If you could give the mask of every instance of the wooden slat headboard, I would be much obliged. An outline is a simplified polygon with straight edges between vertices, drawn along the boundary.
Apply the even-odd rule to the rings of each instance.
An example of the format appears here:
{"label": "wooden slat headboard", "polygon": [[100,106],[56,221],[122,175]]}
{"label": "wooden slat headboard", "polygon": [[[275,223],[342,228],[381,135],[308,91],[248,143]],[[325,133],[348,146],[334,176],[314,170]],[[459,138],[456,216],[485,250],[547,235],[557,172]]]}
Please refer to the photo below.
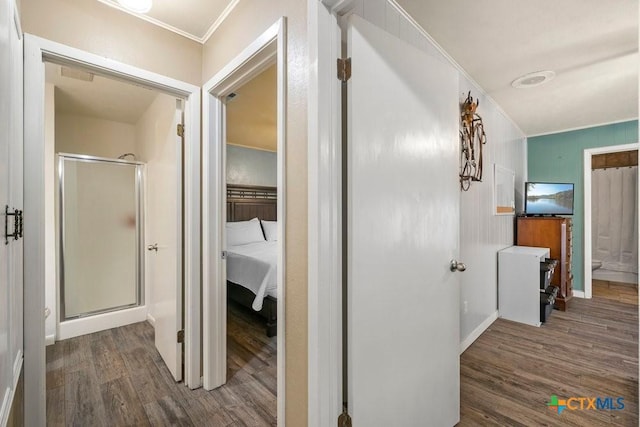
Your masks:
{"label": "wooden slat headboard", "polygon": [[277,220],[277,188],[274,187],[227,184],[227,222],[233,222],[249,220],[256,217],[260,219],[273,221]]}

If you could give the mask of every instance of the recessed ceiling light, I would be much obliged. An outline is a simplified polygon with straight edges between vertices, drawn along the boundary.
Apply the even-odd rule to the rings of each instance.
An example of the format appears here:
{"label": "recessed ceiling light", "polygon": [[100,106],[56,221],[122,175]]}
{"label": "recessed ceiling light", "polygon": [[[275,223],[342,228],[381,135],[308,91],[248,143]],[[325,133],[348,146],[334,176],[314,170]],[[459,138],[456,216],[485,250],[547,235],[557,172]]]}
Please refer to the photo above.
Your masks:
{"label": "recessed ceiling light", "polygon": [[131,11],[138,13],[146,13],[150,11],[152,6],[152,0],[117,0],[118,3],[123,7]]}
{"label": "recessed ceiling light", "polygon": [[517,88],[530,88],[534,87],[539,86],[548,82],[555,77],[555,72],[551,71],[539,71],[537,72],[529,73],[520,77],[516,79],[511,83],[512,87]]}

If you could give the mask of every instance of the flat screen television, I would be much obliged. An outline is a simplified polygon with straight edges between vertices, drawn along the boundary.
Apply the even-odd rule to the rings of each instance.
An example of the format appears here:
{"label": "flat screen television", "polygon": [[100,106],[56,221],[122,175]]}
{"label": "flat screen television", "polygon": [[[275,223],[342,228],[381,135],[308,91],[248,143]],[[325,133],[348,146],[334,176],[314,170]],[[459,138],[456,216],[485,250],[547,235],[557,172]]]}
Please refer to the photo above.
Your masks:
{"label": "flat screen television", "polygon": [[530,216],[537,215],[573,215],[574,195],[574,183],[569,183],[526,182],[525,187],[525,214]]}

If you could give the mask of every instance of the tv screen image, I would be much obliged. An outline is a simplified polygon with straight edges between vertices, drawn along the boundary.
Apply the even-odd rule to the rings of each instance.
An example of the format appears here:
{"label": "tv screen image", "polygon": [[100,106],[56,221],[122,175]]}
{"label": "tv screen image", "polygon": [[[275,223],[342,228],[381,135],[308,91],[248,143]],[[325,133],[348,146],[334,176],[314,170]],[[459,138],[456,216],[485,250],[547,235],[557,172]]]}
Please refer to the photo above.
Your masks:
{"label": "tv screen image", "polygon": [[532,182],[526,182],[526,200],[525,211],[527,215],[573,215],[574,183],[554,183]]}

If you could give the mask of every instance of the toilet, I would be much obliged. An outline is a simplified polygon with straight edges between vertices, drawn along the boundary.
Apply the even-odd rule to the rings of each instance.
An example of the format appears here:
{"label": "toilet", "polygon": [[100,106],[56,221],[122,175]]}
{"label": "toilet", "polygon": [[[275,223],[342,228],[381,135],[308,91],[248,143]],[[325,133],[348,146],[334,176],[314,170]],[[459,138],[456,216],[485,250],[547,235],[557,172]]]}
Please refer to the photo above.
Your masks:
{"label": "toilet", "polygon": [[602,267],[602,261],[598,260],[592,259],[592,271],[598,269]]}

